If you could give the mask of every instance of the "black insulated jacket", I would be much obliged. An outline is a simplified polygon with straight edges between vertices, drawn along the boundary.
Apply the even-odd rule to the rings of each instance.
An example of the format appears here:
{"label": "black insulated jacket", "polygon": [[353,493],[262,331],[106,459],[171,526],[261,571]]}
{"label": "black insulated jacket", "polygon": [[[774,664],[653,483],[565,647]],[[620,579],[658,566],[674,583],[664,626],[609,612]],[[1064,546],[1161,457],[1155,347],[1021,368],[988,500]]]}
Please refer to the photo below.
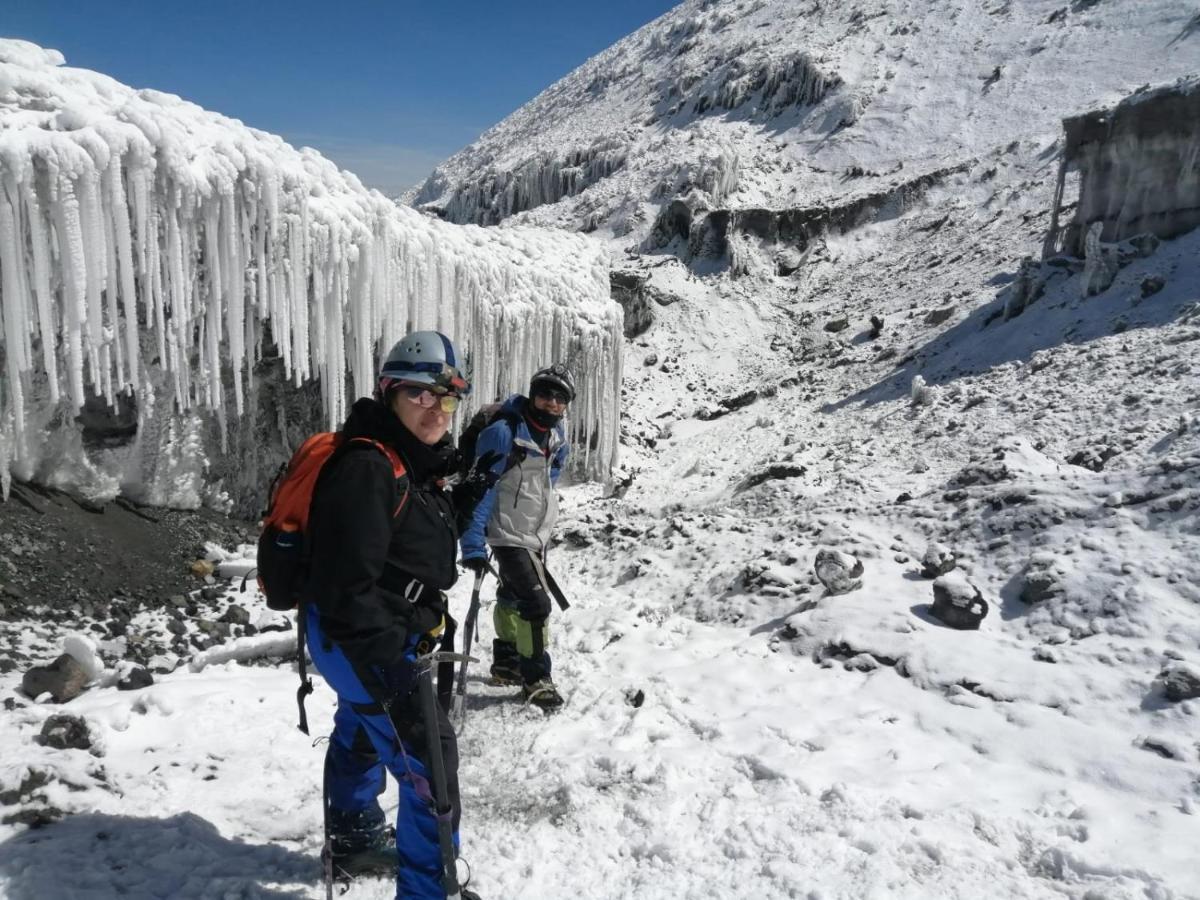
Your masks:
{"label": "black insulated jacket", "polygon": [[446,442],[431,449],[416,439],[384,404],[365,397],[355,403],[342,429],[345,438],[366,437],[391,445],[404,461],[407,474],[398,480],[387,457],[376,448],[362,442],[341,451],[327,463],[314,494],[309,526],[311,552],[306,597],[320,612],[322,629],[355,665],[388,668],[401,665],[407,640],[436,627],[445,608],[439,592],[450,588],[457,578],[455,513],[449,494],[437,484],[452,465]]}

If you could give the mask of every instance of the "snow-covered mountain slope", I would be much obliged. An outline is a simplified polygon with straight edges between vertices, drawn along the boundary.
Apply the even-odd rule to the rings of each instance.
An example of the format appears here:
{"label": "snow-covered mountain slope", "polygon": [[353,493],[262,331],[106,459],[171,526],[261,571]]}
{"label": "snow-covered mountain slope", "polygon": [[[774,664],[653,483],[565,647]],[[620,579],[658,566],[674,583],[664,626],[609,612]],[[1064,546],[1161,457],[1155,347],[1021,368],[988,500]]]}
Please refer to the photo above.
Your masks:
{"label": "snow-covered mountain slope", "polygon": [[413,199],[452,220],[491,223],[532,208],[522,219],[624,237],[626,246],[645,238],[661,206],[680,195],[711,207],[811,207],[854,192],[868,192],[984,155],[1015,140],[1038,140],[1057,134],[1062,117],[1112,102],[1143,83],[1167,81],[1195,71],[1200,54],[1189,25],[1196,10],[1179,0],[1072,2],[1025,0],[966,3],[956,0],[872,0],[845,4],[783,0],[689,0],[581,66],[437,168]]}
{"label": "snow-covered mountain slope", "polygon": [[[472,361],[480,400],[520,386],[547,358],[569,358],[579,371],[582,405],[574,427],[597,440],[590,473],[605,474],[613,459],[617,418],[619,311],[609,299],[604,261],[592,245],[571,235],[522,230],[503,233],[449,227],[399,207],[309,149],[297,151],[278,138],[157,91],[136,91],[97,73],[64,67],[61,54],[20,41],[0,41],[0,291],[5,377],[0,409],[0,484],[7,494],[10,466],[19,478],[35,477],[104,499],[121,490],[152,502],[187,505],[227,490],[251,509],[262,503],[258,477],[287,457],[294,438],[281,423],[272,441],[252,427],[261,418],[280,423],[278,404],[264,402],[255,368],[271,357],[280,361],[278,382],[319,385],[321,407],[300,412],[304,428],[338,425],[350,400],[371,392],[380,356],[410,327],[439,327],[459,339]],[[90,395],[104,398],[98,407],[131,408],[137,421],[137,442],[115,459],[86,454],[73,419]],[[213,484],[205,475],[210,462],[219,468],[233,443],[235,463],[227,468],[252,472],[252,483]]]}

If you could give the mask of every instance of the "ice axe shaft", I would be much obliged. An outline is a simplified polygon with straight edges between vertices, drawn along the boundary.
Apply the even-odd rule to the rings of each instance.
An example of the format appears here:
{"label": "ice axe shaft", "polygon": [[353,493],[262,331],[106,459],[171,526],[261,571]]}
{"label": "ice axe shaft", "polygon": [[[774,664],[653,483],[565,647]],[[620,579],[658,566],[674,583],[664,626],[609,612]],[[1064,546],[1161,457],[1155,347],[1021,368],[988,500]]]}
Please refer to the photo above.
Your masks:
{"label": "ice axe shaft", "polygon": [[[463,652],[464,659],[460,663],[452,707],[452,719],[461,731],[465,723],[466,678],[468,663],[474,660],[469,656],[475,631],[480,604],[480,597],[482,585],[485,575],[485,569],[481,568],[476,574],[468,612],[464,623]],[[487,571],[492,568],[487,564]]]}

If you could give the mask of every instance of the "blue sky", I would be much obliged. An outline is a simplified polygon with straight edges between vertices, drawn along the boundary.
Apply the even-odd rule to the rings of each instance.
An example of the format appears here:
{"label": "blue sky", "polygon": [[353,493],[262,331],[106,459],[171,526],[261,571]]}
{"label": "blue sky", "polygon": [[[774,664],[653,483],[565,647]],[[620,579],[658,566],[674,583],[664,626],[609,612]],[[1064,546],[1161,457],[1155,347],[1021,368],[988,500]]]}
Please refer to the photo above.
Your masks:
{"label": "blue sky", "polygon": [[421,180],[438,163],[591,56],[676,5],[677,0],[361,0],[243,0],[237,3],[226,0],[0,0],[0,36],[21,38],[62,51],[69,65],[101,71],[126,84],[171,92],[300,145],[313,146],[372,185],[391,193]]}

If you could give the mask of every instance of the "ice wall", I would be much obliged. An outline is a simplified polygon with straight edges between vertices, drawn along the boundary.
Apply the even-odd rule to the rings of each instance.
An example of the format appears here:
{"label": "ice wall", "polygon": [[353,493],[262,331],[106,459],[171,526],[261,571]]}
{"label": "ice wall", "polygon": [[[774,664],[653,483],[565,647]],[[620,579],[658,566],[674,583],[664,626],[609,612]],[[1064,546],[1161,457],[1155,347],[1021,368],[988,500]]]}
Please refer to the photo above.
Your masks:
{"label": "ice wall", "polygon": [[[1065,139],[1052,226],[1046,242],[1046,256],[1061,252],[1083,257],[1087,235],[1093,224],[1102,223],[1101,240],[1114,243],[1147,231],[1163,238],[1172,238],[1200,225],[1200,87],[1200,77],[1190,77],[1172,85],[1136,92],[1115,107],[1064,120]],[[1059,215],[1069,202],[1076,204],[1073,216],[1060,228]]]}
{"label": "ice wall", "polygon": [[[230,449],[230,424],[262,412],[248,402],[260,360],[297,388],[319,384],[320,423],[339,425],[352,398],[371,392],[379,356],[409,328],[439,328],[456,338],[470,356],[476,389],[471,406],[523,385],[533,370],[551,360],[566,360],[577,371],[580,397],[570,420],[580,469],[593,476],[605,476],[616,457],[622,315],[609,296],[607,267],[597,248],[578,236],[523,229],[492,231],[447,225],[396,205],[309,149],[297,151],[282,140],[167,94],[129,88],[103,75],[65,67],[60,54],[22,41],[0,40],[0,478],[5,494],[12,474],[110,495],[120,489],[159,502],[194,503],[206,469]],[[83,451],[75,416],[91,393],[113,405],[120,393],[137,403],[139,437],[122,459],[101,461]]]}

